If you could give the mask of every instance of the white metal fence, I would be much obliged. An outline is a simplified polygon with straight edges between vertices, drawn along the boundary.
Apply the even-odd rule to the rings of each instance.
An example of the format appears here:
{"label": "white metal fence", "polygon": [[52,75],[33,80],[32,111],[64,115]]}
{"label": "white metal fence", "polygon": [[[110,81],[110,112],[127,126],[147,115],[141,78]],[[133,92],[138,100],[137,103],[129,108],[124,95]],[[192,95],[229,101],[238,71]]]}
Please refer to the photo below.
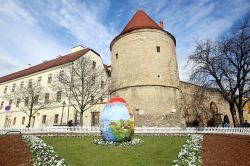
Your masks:
{"label": "white metal fence", "polygon": [[[249,135],[250,137],[250,128],[231,128],[215,127],[195,128],[191,128],[169,127],[136,127],[135,130],[135,134],[142,135],[158,135],[179,134],[230,134],[245,135]],[[13,129],[0,129],[0,135],[11,133],[20,132],[23,134],[59,134],[63,135],[72,134],[80,134],[99,135],[100,133],[100,128],[98,127],[64,127],[58,126],[56,127],[37,128]]]}

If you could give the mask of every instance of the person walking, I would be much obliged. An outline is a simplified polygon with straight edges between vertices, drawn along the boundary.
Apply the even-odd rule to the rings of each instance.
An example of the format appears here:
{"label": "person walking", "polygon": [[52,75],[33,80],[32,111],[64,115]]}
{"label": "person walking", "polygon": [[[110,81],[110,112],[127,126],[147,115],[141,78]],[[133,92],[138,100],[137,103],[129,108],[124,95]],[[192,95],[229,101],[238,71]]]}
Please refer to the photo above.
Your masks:
{"label": "person walking", "polygon": [[230,127],[230,123],[229,119],[227,115],[224,115],[223,127]]}

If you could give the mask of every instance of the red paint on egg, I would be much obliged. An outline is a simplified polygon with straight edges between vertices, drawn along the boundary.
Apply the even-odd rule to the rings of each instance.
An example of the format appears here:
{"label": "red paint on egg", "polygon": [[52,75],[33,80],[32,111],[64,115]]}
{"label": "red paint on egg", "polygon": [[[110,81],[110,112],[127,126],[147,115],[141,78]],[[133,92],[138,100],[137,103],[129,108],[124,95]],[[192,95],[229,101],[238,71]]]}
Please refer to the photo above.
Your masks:
{"label": "red paint on egg", "polygon": [[112,97],[108,102],[109,104],[114,103],[126,103],[126,102],[123,98],[119,97]]}

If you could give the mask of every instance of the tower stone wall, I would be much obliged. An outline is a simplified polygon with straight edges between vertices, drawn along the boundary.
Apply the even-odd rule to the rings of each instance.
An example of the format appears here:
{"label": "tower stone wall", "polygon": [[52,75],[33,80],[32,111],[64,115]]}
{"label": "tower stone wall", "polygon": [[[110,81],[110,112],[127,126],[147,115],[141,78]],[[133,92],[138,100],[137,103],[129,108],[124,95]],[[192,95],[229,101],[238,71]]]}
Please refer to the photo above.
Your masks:
{"label": "tower stone wall", "polygon": [[123,97],[127,102],[136,115],[136,126],[180,126],[181,116],[179,105],[179,77],[176,56],[175,42],[172,35],[163,30],[151,29],[138,29],[122,35],[115,38],[111,44],[112,61],[111,84],[111,95]]}

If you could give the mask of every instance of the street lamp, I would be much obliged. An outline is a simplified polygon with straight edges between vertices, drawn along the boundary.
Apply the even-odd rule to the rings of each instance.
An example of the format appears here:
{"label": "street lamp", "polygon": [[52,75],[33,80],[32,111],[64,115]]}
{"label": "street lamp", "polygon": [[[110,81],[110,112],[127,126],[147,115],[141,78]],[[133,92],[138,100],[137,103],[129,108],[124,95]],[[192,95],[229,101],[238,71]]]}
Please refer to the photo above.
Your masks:
{"label": "street lamp", "polygon": [[66,107],[66,102],[64,100],[62,104],[62,109],[61,120],[60,125],[62,125],[63,113],[65,105]]}

